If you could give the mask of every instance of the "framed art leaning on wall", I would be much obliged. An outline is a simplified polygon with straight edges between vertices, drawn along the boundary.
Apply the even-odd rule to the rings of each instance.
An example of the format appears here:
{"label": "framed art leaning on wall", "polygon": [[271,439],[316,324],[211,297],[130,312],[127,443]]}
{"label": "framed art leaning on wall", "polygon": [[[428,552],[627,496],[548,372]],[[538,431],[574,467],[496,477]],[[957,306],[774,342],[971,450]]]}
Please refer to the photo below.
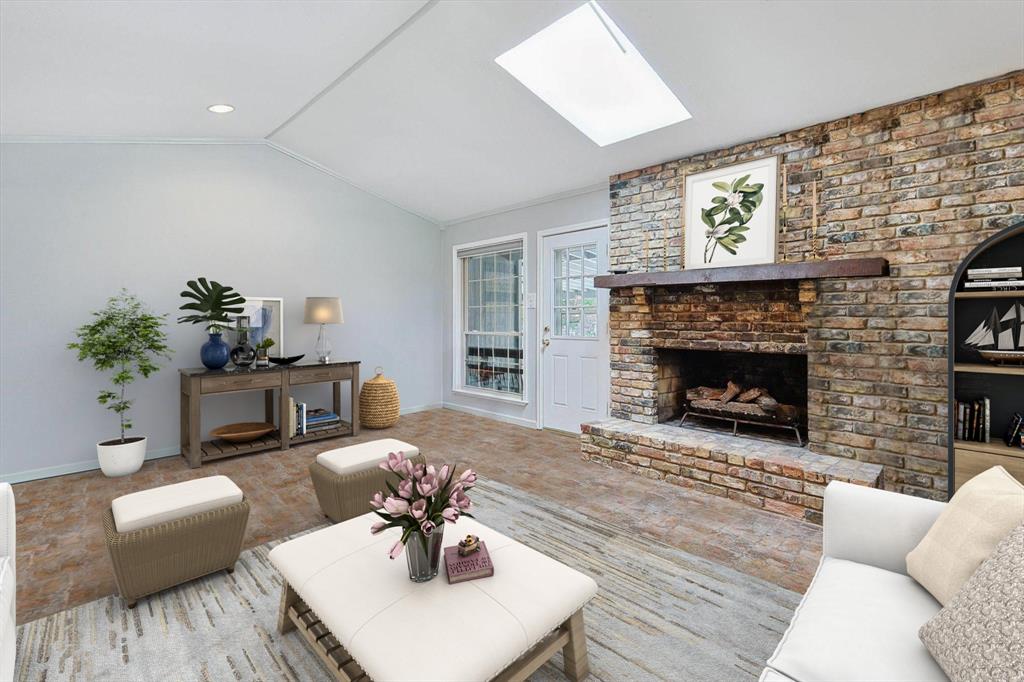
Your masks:
{"label": "framed art leaning on wall", "polygon": [[778,173],[778,157],[769,157],[687,176],[685,183],[685,268],[707,268],[772,263],[776,260]]}

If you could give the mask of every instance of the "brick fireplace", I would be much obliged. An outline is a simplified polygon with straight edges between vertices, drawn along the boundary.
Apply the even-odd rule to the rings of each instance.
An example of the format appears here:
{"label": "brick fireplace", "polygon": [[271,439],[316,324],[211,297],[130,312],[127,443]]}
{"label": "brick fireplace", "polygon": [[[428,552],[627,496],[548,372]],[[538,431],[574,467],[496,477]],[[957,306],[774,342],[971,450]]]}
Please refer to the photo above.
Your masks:
{"label": "brick fireplace", "polygon": [[[971,249],[994,233],[1024,218],[1024,71],[792,131],[610,177],[610,267],[646,277],[643,284],[617,286],[611,290],[611,419],[583,427],[582,448],[586,458],[647,476],[729,497],[774,511],[817,520],[822,482],[838,477],[937,500],[946,498],[947,418],[947,310],[952,274]],[[876,256],[890,261],[888,276],[819,278],[664,286],[662,276],[681,272],[685,176],[765,156],[777,155],[786,180],[779,197],[780,223],[777,263],[805,265]],[[805,356],[808,448],[735,439],[729,434],[681,429],[664,423],[680,411],[679,387],[689,381],[678,362],[681,350]]]}
{"label": "brick fireplace", "polygon": [[702,386],[725,386],[729,380],[743,387],[765,387],[778,402],[798,409],[796,425],[803,435],[807,428],[808,382],[807,334],[809,317],[818,294],[815,280],[782,280],[672,286],[615,288],[610,298],[609,319],[611,342],[611,419],[583,426],[582,447],[584,458],[796,517],[820,522],[823,485],[833,478],[877,486],[882,468],[878,465],[811,453],[782,432],[769,441],[771,429],[745,423],[734,437],[731,424],[688,416],[686,425],[678,425],[687,404],[687,391]]}

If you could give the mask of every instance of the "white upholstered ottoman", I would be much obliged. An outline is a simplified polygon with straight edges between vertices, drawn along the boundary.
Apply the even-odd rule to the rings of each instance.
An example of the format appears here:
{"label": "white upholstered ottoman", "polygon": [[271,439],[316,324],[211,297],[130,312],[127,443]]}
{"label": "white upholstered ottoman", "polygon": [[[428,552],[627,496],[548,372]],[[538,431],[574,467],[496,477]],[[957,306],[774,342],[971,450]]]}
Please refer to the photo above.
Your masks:
{"label": "white upholstered ottoman", "polygon": [[476,534],[486,543],[496,569],[493,577],[449,585],[442,567],[437,578],[425,583],[410,582],[405,559],[390,561],[386,553],[401,531],[393,528],[373,537],[368,530],[377,517],[367,514],[279,545],[268,556],[285,578],[278,626],[282,633],[297,628],[339,680],[361,680],[365,676],[380,682],[444,682],[525,679],[562,648],[566,674],[572,681],[584,678],[588,668],[582,608],[598,591],[593,579],[466,517],[445,528],[444,546],[451,546],[468,533]]}

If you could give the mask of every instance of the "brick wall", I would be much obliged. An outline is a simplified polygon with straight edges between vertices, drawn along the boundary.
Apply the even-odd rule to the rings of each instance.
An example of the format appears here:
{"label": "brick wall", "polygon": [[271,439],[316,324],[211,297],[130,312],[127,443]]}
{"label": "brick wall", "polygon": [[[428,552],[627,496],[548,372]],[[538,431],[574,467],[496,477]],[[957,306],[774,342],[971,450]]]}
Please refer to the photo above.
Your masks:
{"label": "brick wall", "polygon": [[[611,266],[631,271],[678,269],[681,259],[685,175],[768,155],[779,155],[787,177],[786,197],[780,199],[779,260],[789,262],[860,256],[884,256],[891,262],[890,278],[824,280],[800,285],[798,304],[805,330],[809,367],[809,433],[811,450],[884,465],[884,487],[927,497],[946,497],[946,343],[948,294],[953,272],[970,250],[988,236],[1024,218],[1024,71],[732,147],[613,176],[610,180]],[[657,376],[653,360],[658,345],[689,344],[727,331],[732,336],[768,334],[764,341],[751,336],[750,343],[801,343],[785,330],[756,326],[771,322],[771,315],[732,320],[741,326],[731,330],[707,321],[716,311],[698,307],[734,291],[723,287],[684,294],[652,289],[625,289],[612,292],[612,415],[646,423],[657,419]]]}

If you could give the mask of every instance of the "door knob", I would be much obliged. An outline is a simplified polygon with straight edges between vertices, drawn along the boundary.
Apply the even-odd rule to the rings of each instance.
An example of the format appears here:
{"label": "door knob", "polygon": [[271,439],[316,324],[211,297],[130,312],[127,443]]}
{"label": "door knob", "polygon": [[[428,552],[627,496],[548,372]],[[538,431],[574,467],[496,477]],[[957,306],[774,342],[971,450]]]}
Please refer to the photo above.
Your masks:
{"label": "door knob", "polygon": [[550,342],[550,339],[546,338],[545,337],[542,341],[543,346],[545,347],[549,346]]}

